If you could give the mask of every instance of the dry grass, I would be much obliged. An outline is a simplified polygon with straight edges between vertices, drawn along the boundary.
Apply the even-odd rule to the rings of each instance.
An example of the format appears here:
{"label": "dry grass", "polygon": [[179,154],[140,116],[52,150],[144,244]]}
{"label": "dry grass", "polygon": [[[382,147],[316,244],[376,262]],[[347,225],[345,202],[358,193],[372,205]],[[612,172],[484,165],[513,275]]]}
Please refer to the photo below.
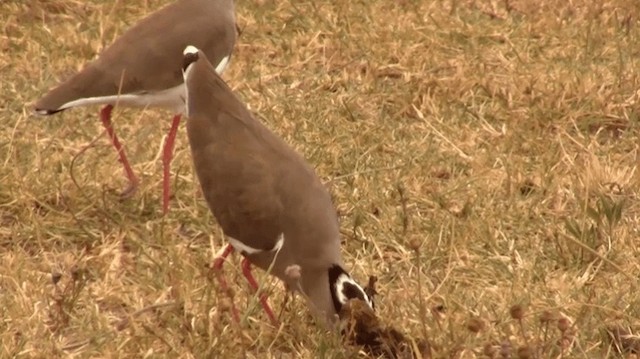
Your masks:
{"label": "dry grass", "polygon": [[[242,34],[226,79],[267,124],[304,154],[329,184],[340,214],[346,261],[362,283],[371,274],[379,277],[378,315],[415,339],[427,337],[434,357],[595,358],[617,355],[629,357],[640,347],[628,334],[636,332],[640,316],[638,229],[640,225],[638,158],[640,5],[634,0],[595,1],[457,0],[435,1],[239,0],[237,8]],[[236,280],[234,301],[250,318],[241,326],[233,325],[226,310],[229,299],[219,294],[206,266],[224,242],[196,187],[184,131],[178,137],[172,210],[167,217],[160,216],[160,144],[171,114],[152,111],[116,111],[116,127],[144,184],[133,198],[120,203],[117,192],[126,184],[115,155],[97,120],[97,108],[75,110],[47,119],[30,117],[28,104],[70,71],[77,68],[136,20],[167,1],[100,1],[6,0],[1,2],[0,63],[0,184],[0,357],[266,357],[289,358],[354,357],[357,349],[343,349],[338,338],[315,327],[299,299],[282,312],[283,328],[273,329],[252,301],[236,260],[224,270]],[[271,302],[279,309],[284,297],[281,285],[274,285]]]}

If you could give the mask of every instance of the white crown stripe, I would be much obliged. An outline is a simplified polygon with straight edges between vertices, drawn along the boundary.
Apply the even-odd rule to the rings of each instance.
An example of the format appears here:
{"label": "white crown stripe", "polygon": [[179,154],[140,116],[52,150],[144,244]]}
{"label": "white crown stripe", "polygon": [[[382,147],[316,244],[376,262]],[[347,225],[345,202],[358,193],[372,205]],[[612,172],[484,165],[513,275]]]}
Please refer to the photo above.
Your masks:
{"label": "white crown stripe", "polygon": [[342,273],[337,279],[335,285],[336,291],[336,295],[339,302],[344,305],[351,298],[347,298],[344,294],[345,285],[348,284],[355,286],[362,294],[364,299],[370,307],[373,308],[373,304],[370,298],[359,284],[352,279],[348,274]]}

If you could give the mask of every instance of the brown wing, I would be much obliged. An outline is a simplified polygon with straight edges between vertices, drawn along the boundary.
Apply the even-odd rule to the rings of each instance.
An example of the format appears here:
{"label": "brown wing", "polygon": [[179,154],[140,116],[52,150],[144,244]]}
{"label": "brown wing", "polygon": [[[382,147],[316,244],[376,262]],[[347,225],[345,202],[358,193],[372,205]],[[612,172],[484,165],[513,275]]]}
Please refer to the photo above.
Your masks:
{"label": "brown wing", "polygon": [[230,56],[235,42],[236,32],[232,1],[227,0],[179,0],[146,17],[123,34],[95,60],[91,62],[80,72],[49,92],[34,105],[37,110],[48,110],[53,112],[65,103],[81,98],[153,91],[171,88],[182,83],[181,65],[182,61],[182,52],[187,45],[193,45],[199,48],[216,64],[225,56]]}
{"label": "brown wing", "polygon": [[[225,234],[234,238],[255,249],[269,250],[273,248],[279,236],[283,232],[282,223],[283,208],[281,199],[275,189],[277,178],[270,165],[270,158],[273,154],[259,142],[255,141],[255,137],[239,122],[226,113],[216,112],[205,115],[199,114],[191,115],[187,123],[188,133],[195,169],[208,204]],[[216,122],[225,124],[216,126]]]}

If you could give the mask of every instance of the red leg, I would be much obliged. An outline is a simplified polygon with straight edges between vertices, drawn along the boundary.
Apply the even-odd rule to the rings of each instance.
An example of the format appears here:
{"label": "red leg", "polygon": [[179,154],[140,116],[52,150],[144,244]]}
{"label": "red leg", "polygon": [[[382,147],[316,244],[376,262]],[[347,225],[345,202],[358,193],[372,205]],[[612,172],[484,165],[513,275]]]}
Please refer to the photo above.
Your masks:
{"label": "red leg", "polygon": [[174,116],[171,127],[164,145],[163,152],[163,214],[167,213],[169,208],[170,190],[170,166],[172,158],[175,140],[175,139],[181,118],[180,114]]}
{"label": "red leg", "polygon": [[[229,287],[222,273],[222,267],[226,259],[234,250],[234,249],[229,243],[225,248],[223,252],[219,257],[215,258],[212,267],[213,271],[214,270],[220,286],[225,293],[229,293]],[[238,322],[240,321],[238,312],[232,300],[232,314],[235,321]]]}
{"label": "red leg", "polygon": [[125,174],[129,181],[129,186],[122,193],[121,195],[124,199],[130,196],[137,190],[138,180],[133,171],[126,156],[124,149],[114,131],[111,122],[111,112],[114,106],[108,105],[101,110],[100,115],[102,123],[106,130],[108,135],[117,151],[118,152],[119,160],[122,164],[124,168]]}
{"label": "red leg", "polygon": [[[243,274],[249,283],[250,287],[256,292],[259,288],[258,284],[251,272],[251,265],[247,258],[243,258],[242,265]],[[260,301],[261,305],[274,326],[278,326],[278,321],[275,316],[267,301],[266,295],[260,293]]]}
{"label": "red leg", "polygon": [[225,260],[234,250],[233,246],[229,243],[225,248],[222,254],[214,259],[214,261],[212,265],[212,268],[216,270],[221,270]]}

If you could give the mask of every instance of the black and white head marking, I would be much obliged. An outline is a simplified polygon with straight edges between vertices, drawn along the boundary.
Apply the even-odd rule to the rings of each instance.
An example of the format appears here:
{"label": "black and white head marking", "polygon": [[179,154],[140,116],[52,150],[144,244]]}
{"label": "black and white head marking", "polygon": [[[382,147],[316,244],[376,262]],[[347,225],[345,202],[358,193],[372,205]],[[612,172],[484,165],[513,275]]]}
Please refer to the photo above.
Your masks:
{"label": "black and white head marking", "polygon": [[191,65],[195,62],[198,61],[199,57],[198,53],[199,51],[196,47],[189,45],[184,49],[183,54],[183,60],[182,69],[184,77],[187,78],[190,66]]}
{"label": "black and white head marking", "polygon": [[373,310],[374,304],[372,300],[365,292],[361,286],[352,279],[349,275],[341,266],[335,264],[330,267],[328,272],[329,276],[329,282],[331,295],[336,313],[340,313],[341,308],[348,300],[357,298],[362,300],[368,304]]}
{"label": "black and white head marking", "polygon": [[[183,60],[182,69],[183,77],[185,84],[188,80],[190,71],[192,70],[192,65],[199,60],[199,51],[196,47],[189,45],[184,49],[183,54]],[[184,91],[185,113],[188,118],[189,116],[189,95],[187,86],[184,86]]]}

